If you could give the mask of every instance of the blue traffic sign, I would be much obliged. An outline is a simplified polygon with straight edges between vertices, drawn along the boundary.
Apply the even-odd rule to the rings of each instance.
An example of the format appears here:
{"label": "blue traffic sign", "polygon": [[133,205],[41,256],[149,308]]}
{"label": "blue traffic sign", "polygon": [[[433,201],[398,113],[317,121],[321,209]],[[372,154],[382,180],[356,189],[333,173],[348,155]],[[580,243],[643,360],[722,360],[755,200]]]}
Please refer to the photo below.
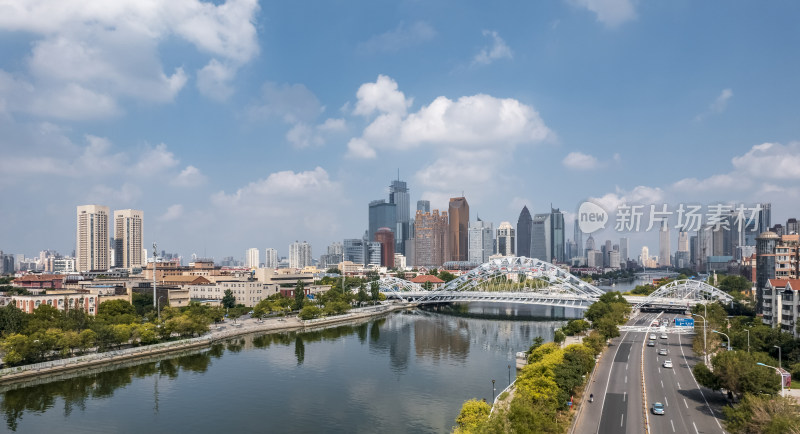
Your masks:
{"label": "blue traffic sign", "polygon": [[676,318],[675,321],[675,326],[678,327],[694,327],[694,319],[692,318]]}

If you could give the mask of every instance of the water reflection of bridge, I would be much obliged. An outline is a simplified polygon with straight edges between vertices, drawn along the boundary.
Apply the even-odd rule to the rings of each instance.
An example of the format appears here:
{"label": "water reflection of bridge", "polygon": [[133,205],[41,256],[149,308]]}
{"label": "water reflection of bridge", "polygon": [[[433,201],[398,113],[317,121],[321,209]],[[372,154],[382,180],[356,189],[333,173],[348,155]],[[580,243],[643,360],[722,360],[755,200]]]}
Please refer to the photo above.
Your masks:
{"label": "water reflection of bridge", "polygon": [[[435,290],[430,290],[407,280],[391,277],[380,279],[381,291],[388,297],[424,304],[485,302],[490,303],[513,303],[582,309],[586,309],[603,295],[604,291],[557,266],[537,259],[524,257],[507,257],[496,259],[481,265]],[[636,308],[671,308],[682,309],[695,304],[719,301],[732,302],[732,296],[704,282],[685,279],[671,282],[660,287],[649,296],[624,296]]]}

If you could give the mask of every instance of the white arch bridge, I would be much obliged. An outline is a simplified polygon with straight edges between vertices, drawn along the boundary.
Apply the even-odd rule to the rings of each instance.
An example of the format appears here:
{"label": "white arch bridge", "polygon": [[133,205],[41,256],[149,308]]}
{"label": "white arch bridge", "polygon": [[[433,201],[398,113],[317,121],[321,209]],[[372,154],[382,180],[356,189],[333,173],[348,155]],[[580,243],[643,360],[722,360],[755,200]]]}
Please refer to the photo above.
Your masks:
{"label": "white arch bridge", "polygon": [[[523,257],[505,257],[492,260],[447,283],[433,291],[410,281],[393,277],[382,278],[379,282],[381,290],[387,297],[415,302],[421,304],[487,302],[526,304],[586,309],[606,292],[582,280],[559,267],[539,259]],[[685,308],[695,304],[717,301],[731,302],[733,298],[725,292],[703,282],[690,280],[677,280],[662,286],[648,296],[624,296],[636,308]]]}

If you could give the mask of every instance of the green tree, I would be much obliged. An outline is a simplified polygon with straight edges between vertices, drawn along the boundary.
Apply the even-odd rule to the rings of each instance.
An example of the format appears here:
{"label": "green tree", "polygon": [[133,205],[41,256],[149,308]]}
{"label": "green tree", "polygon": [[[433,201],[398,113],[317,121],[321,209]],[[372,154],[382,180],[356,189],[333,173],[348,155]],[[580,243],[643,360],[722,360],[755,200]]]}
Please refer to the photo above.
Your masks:
{"label": "green tree", "polygon": [[16,307],[15,303],[9,303],[8,305],[0,309],[0,335],[20,333],[26,328],[28,319],[26,314],[23,311]]}
{"label": "green tree", "polygon": [[374,301],[378,301],[380,298],[381,292],[381,288],[378,282],[372,282],[369,287],[370,297]]}
{"label": "green tree", "polygon": [[236,304],[236,299],[232,292],[233,291],[229,289],[225,289],[223,297],[221,303],[224,308],[233,308]]}
{"label": "green tree", "polygon": [[293,310],[299,310],[303,307],[304,301],[306,297],[304,287],[302,280],[298,280],[295,288]]}
{"label": "green tree", "polygon": [[741,396],[745,393],[766,393],[775,394],[779,388],[779,382],[775,372],[771,369],[756,365],[760,362],[770,365],[776,364],[766,353],[748,353],[744,351],[723,351],[713,357],[711,361],[713,373],[704,368],[699,368],[697,364],[694,370],[697,381],[705,386],[716,390],[724,388],[732,392],[737,396]]}
{"label": "green tree", "polygon": [[751,290],[752,284],[750,281],[742,276],[734,275],[727,275],[719,279],[718,288],[730,294],[740,294]]}
{"label": "green tree", "polygon": [[595,328],[605,340],[620,336],[619,329],[617,323],[608,317],[604,317],[595,322]]}
{"label": "green tree", "polygon": [[128,324],[139,321],[140,317],[137,315],[135,307],[126,300],[116,299],[102,302],[98,307],[97,314],[97,319],[110,324]]}
{"label": "green tree", "polygon": [[457,278],[456,276],[451,273],[447,271],[443,271],[439,273],[438,277],[446,283]]}
{"label": "green tree", "polygon": [[302,320],[307,320],[317,318],[322,314],[322,310],[318,307],[313,305],[308,305],[303,307],[300,311],[298,315]]}
{"label": "green tree", "polygon": [[465,402],[462,406],[462,408],[455,420],[458,428],[464,433],[471,432],[481,425],[485,423],[490,413],[491,407],[488,403],[476,399],[472,399]]}
{"label": "green tree", "polygon": [[566,339],[566,335],[564,334],[562,330],[556,330],[554,334],[554,342],[559,344],[563,343]]}
{"label": "green tree", "polygon": [[[361,303],[366,302],[369,298],[369,296],[366,291],[364,285],[361,285],[358,292],[357,296],[357,300]],[[374,282],[372,283],[376,283],[378,282]]]}
{"label": "green tree", "polygon": [[6,337],[0,344],[0,348],[2,348],[4,355],[3,359],[5,364],[13,365],[17,365],[27,361],[31,360],[33,354],[32,341],[28,336],[21,334],[15,333]]}
{"label": "green tree", "polygon": [[752,433],[775,434],[800,433],[800,405],[794,400],[789,398],[761,396],[745,394],[740,403],[733,407],[727,406],[722,409],[725,416],[725,425],[728,431],[734,434],[747,434]]}

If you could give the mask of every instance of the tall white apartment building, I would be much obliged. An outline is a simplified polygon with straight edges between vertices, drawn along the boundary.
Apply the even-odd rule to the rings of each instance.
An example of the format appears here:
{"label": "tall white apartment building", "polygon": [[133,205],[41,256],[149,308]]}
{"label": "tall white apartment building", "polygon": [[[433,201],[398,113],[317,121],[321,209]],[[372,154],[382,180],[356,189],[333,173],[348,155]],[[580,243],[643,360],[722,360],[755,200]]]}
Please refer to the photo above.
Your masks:
{"label": "tall white apartment building", "polygon": [[144,264],[144,258],[142,257],[143,245],[143,211],[130,209],[114,211],[114,225],[115,229],[114,242],[114,267],[129,269],[142,267]]}
{"label": "tall white apartment building", "polygon": [[77,207],[76,256],[76,267],[79,272],[95,270],[107,270],[109,266],[109,208],[101,205],[83,205]]}
{"label": "tall white apartment building", "polygon": [[251,268],[258,268],[260,264],[260,253],[258,248],[250,248],[246,251],[245,262],[246,267]]}
{"label": "tall white apartment building", "polygon": [[306,242],[295,242],[290,244],[289,263],[289,268],[303,268],[312,265],[312,260],[311,245]]}
{"label": "tall white apartment building", "polygon": [[272,248],[267,248],[265,251],[265,259],[264,268],[271,268],[275,269],[278,268],[278,259],[277,250]]}

